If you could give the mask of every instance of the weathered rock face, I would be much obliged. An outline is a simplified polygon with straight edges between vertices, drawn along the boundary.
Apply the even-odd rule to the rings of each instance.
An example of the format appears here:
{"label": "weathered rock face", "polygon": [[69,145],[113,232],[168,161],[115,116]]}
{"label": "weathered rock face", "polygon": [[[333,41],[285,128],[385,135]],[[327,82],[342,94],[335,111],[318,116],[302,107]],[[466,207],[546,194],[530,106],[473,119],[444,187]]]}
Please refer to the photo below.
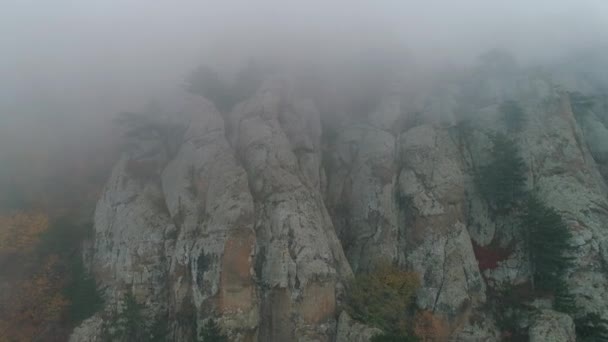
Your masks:
{"label": "weathered rock face", "polygon": [[339,317],[336,338],[335,342],[370,342],[374,336],[382,333],[383,332],[379,329],[367,326],[359,323],[353,320],[346,312],[342,312]]}
{"label": "weathered rock face", "polygon": [[[254,204],[250,193],[245,171],[237,162],[224,134],[224,123],[219,113],[209,102],[192,100],[183,109],[192,119],[178,154],[165,168],[162,175],[162,184],[168,209],[177,228],[176,237],[169,276],[171,292],[172,313],[177,317],[192,315],[193,322],[218,315],[221,323],[230,333],[234,341],[254,340],[259,320],[258,312],[259,304],[253,267],[256,245],[254,226]],[[184,324],[180,323],[176,330],[179,340],[192,339],[192,320]]]}
{"label": "weathered rock face", "polygon": [[232,140],[238,155],[248,175],[251,190],[256,208],[255,230],[257,235],[258,251],[256,258],[256,272],[262,285],[261,294],[262,307],[261,314],[266,318],[260,327],[260,341],[328,341],[335,328],[335,316],[336,300],[341,281],[348,278],[351,272],[319,192],[320,172],[320,129],[319,116],[311,104],[290,96],[286,81],[272,80],[258,92],[256,96],[237,107],[230,117]]}
{"label": "weathered rock face", "polygon": [[397,194],[402,217],[402,224],[406,227],[403,241],[404,263],[410,268],[418,272],[423,280],[417,299],[418,305],[422,308],[447,315],[454,320],[466,320],[466,316],[472,308],[485,301],[485,289],[472,248],[471,239],[466,228],[467,222],[465,215],[465,187],[463,167],[457,145],[446,128],[434,127],[430,125],[421,125],[402,133],[400,138],[401,152],[401,167]]}
{"label": "weathered rock face", "polygon": [[153,312],[160,313],[166,307],[167,291],[166,284],[169,267],[166,246],[171,240],[171,232],[176,231],[167,211],[157,174],[140,173],[140,168],[150,169],[150,161],[125,157],[114,168],[104,194],[98,203],[95,215],[95,256],[93,260],[93,270],[97,280],[107,289],[106,295],[111,303],[120,298],[125,290],[131,290],[135,296],[153,308]]}
{"label": "weathered rock face", "polygon": [[[608,297],[607,279],[604,267],[606,260],[607,237],[605,228],[608,221],[608,207],[606,185],[599,172],[596,164],[575,121],[567,98],[563,97],[543,116],[539,116],[538,130],[542,124],[548,133],[542,135],[534,134],[532,126],[528,131],[532,173],[535,187],[546,203],[558,210],[567,222],[573,235],[575,266],[568,280],[572,293],[576,296],[577,307],[585,313],[592,312],[608,315],[608,308],[605,304]],[[535,141],[532,136],[537,137]]]}
{"label": "weathered rock face", "polygon": [[[557,209],[570,227],[573,235],[575,266],[569,278],[570,291],[576,296],[577,306],[581,314],[591,312],[606,314],[606,276],[601,265],[605,264],[606,233],[604,228],[607,217],[606,186],[590,148],[593,139],[588,140],[577,124],[566,96],[555,93],[552,97],[526,105],[527,117],[524,129],[515,136],[529,171],[528,180],[529,189],[535,193],[549,206]],[[480,201],[474,191],[470,195],[469,206],[470,232],[481,254],[490,251],[490,260],[480,260],[480,265],[486,265],[482,271],[488,285],[494,286],[524,283],[530,278],[522,237],[512,229],[513,223],[498,217],[493,217]],[[468,162],[471,169],[477,168],[487,160],[489,148],[489,134],[506,130],[500,112],[495,108],[488,108],[476,123],[467,143],[469,157]]]}
{"label": "weathered rock face", "polygon": [[[193,341],[205,320],[214,317],[231,341],[369,341],[378,330],[354,321],[342,310],[342,291],[354,273],[369,271],[376,261],[387,260],[420,275],[421,283],[415,304],[448,322],[455,341],[497,341],[500,335],[493,316],[484,303],[502,287],[527,283],[530,277],[526,247],[512,219],[493,214],[476,189],[475,174],[489,159],[492,145],[490,137],[497,131],[513,134],[528,168],[528,188],[566,219],[574,235],[575,265],[567,281],[581,315],[592,312],[608,317],[608,281],[605,270],[608,238],[604,229],[608,224],[608,191],[601,171],[605,161],[606,130],[598,116],[575,120],[568,100],[537,79],[527,83],[516,77],[502,83],[490,80],[480,97],[476,120],[464,125],[456,113],[457,94],[430,107],[437,111],[422,121],[408,121],[398,95],[389,93],[369,115],[343,121],[334,135],[322,137],[321,117],[313,102],[300,96],[287,79],[270,78],[253,96],[222,115],[205,99],[187,99],[181,103],[182,116],[190,119],[184,134],[174,143],[179,148],[168,148],[166,142],[150,139],[137,141],[116,165],[96,208],[91,267],[111,309],[127,290],[146,306],[146,317],[168,319],[171,341]],[[531,340],[571,341],[574,335],[571,318],[546,309],[529,324]],[[496,102],[509,97],[520,99],[528,120],[520,132],[508,132]],[[106,315],[100,312],[75,330],[71,341],[97,341]]]}
{"label": "weathered rock face", "polygon": [[529,331],[529,342],[572,342],[576,341],[575,329],[573,321],[571,317],[565,314],[549,310],[544,310],[535,316]]}
{"label": "weathered rock face", "polygon": [[376,260],[383,259],[399,263],[404,267],[420,274],[423,283],[417,297],[417,305],[447,317],[455,327],[466,323],[471,311],[485,301],[484,282],[480,275],[467,228],[465,213],[465,176],[458,144],[450,134],[448,128],[430,124],[415,127],[396,136],[394,127],[400,117],[400,106],[388,96],[368,119],[369,123],[358,123],[345,127],[335,138],[330,147],[327,169],[328,179],[327,202],[348,259],[355,270],[365,272]]}
{"label": "weathered rock face", "polygon": [[399,257],[398,247],[399,235],[397,224],[397,214],[395,206],[394,185],[396,177],[395,154],[395,137],[388,131],[368,125],[356,125],[344,129],[338,136],[331,154],[328,169],[328,183],[327,200],[346,254],[354,270],[367,270],[378,258],[396,262]]}

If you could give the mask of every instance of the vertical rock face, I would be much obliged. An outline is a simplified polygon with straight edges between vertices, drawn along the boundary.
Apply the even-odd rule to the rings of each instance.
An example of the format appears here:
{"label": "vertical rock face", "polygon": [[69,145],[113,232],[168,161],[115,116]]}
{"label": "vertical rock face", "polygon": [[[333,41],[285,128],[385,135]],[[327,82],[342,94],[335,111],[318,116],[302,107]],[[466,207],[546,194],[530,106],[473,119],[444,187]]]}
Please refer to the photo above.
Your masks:
{"label": "vertical rock face", "polygon": [[395,138],[390,132],[368,125],[354,125],[343,130],[336,139],[335,149],[331,153],[328,171],[328,204],[331,209],[345,252],[354,270],[368,270],[379,258],[395,262],[398,258],[398,248],[399,234],[397,226],[394,196],[395,169]]}
{"label": "vertical rock face", "polygon": [[568,278],[569,285],[576,298],[577,307],[585,313],[591,312],[608,315],[608,291],[606,274],[604,266],[606,262],[607,234],[605,227],[608,222],[608,206],[606,185],[590,152],[584,138],[575,121],[567,98],[563,96],[548,109],[543,117],[538,115],[537,128],[544,135],[534,131],[534,125],[528,130],[527,147],[530,151],[532,175],[535,187],[546,202],[560,212],[569,226],[573,235],[574,255],[575,266]]}
{"label": "vertical rock face", "polygon": [[[190,100],[182,109],[192,118],[180,149],[176,156],[165,168],[162,175],[162,184],[168,209],[178,229],[174,249],[170,272],[171,301],[173,305],[173,314],[179,317],[191,315],[195,321],[219,315],[221,323],[230,331],[232,340],[245,341],[254,339],[258,322],[258,301],[253,267],[256,245],[254,226],[254,207],[245,171],[237,162],[224,134],[224,123],[218,111],[207,101]],[[188,324],[179,324],[177,331],[179,337],[184,340],[190,339],[193,329],[191,321],[185,320]]]}
{"label": "vertical rock face", "polygon": [[[605,228],[607,216],[606,186],[590,148],[594,140],[586,140],[585,131],[580,129],[573,115],[567,96],[555,93],[543,101],[530,102],[525,106],[527,114],[525,128],[514,136],[528,167],[528,187],[549,206],[557,210],[572,230],[575,266],[568,278],[571,293],[576,296],[576,305],[581,314],[591,312],[606,314],[606,275],[602,266],[605,262],[606,235]],[[489,285],[524,283],[530,277],[522,237],[512,230],[513,223],[491,216],[474,194],[469,202],[470,231],[481,252],[493,250],[494,263],[483,272]],[[506,132],[501,113],[495,108],[489,108],[483,111],[483,119],[475,123],[475,132],[469,135],[468,150],[472,164],[482,165],[487,158],[490,145],[488,135],[496,131]],[[480,260],[480,264],[489,264],[484,260]]]}
{"label": "vertical rock face", "polygon": [[359,323],[353,320],[345,311],[340,314],[337,330],[336,338],[336,342],[370,342],[374,336],[381,334],[383,332],[379,329],[375,328],[371,328],[365,325]]}
{"label": "vertical rock face", "polygon": [[[184,132],[170,149],[166,140],[138,138],[115,167],[95,212],[95,239],[90,262],[100,288],[104,288],[108,312],[128,290],[146,307],[145,317],[168,320],[171,341],[193,341],[206,320],[213,317],[231,341],[366,341],[379,331],[351,320],[341,309],[343,289],[354,273],[368,272],[376,261],[387,260],[420,275],[421,286],[416,296],[416,305],[448,322],[455,341],[495,341],[499,337],[492,314],[484,304],[501,287],[525,283],[530,279],[526,247],[512,220],[493,214],[475,187],[475,173],[490,160],[492,133],[507,132],[516,140],[528,169],[528,188],[565,218],[573,234],[575,266],[568,276],[568,285],[576,300],[578,314],[595,313],[608,316],[607,258],[608,192],[601,170],[605,162],[605,130],[593,116],[576,120],[566,97],[557,95],[547,84],[509,79],[508,85],[492,82],[473,123],[453,125],[458,118],[452,104],[436,103],[432,106],[442,113],[430,113],[424,124],[408,120],[398,95],[388,93],[368,115],[344,120],[334,134],[324,128],[314,102],[301,97],[290,81],[274,77],[229,113],[220,114],[211,103],[203,99],[182,100],[181,116],[190,119]],[[545,312],[530,323],[531,340],[571,341],[572,321],[554,312]],[[521,100],[527,119],[523,130],[509,133],[496,103],[486,104],[509,95]],[[71,341],[97,341],[107,313],[98,313],[75,330]],[[552,328],[557,324],[567,324],[567,329]],[[456,94],[449,101],[458,103]]]}
{"label": "vertical rock face", "polygon": [[93,271],[100,284],[107,289],[106,294],[110,302],[120,299],[125,290],[131,290],[136,297],[151,306],[154,313],[160,313],[166,307],[167,291],[166,285],[169,266],[166,246],[171,240],[171,233],[176,231],[167,211],[158,176],[160,160],[151,158],[142,158],[127,154],[116,165],[108,182],[104,193],[98,203],[95,213],[95,256],[93,260]]}
{"label": "vertical rock face", "polygon": [[403,247],[406,265],[421,274],[422,286],[417,299],[418,305],[422,308],[447,315],[453,320],[465,321],[472,308],[477,306],[485,300],[485,289],[472,248],[471,239],[467,230],[467,220],[465,216],[465,187],[463,167],[457,144],[450,135],[448,129],[429,125],[421,125],[404,132],[400,137],[401,155],[401,166],[397,196],[405,232]]}
{"label": "vertical rock face", "polygon": [[319,116],[311,105],[290,96],[286,81],[274,80],[267,83],[253,98],[238,106],[230,117],[232,139],[238,155],[247,173],[256,209],[256,220],[255,227],[258,245],[256,260],[256,272],[261,283],[262,314],[265,318],[260,328],[260,341],[328,341],[335,326],[335,315],[337,290],[342,279],[349,276],[350,268],[344,256],[319,192],[320,156],[320,145]]}
{"label": "vertical rock face", "polygon": [[529,334],[530,336],[529,342],[572,342],[576,341],[575,328],[571,317],[565,314],[549,310],[543,310],[535,317],[531,326]]}
{"label": "vertical rock face", "polygon": [[485,301],[485,290],[467,229],[467,219],[465,213],[465,176],[458,144],[450,135],[448,128],[430,124],[415,127],[396,136],[397,119],[404,120],[398,101],[389,96],[380,102],[379,109],[369,116],[367,123],[357,123],[346,127],[338,134],[330,148],[327,167],[328,175],[327,202],[347,256],[354,270],[364,272],[380,259],[398,262],[404,267],[418,273],[423,281],[417,297],[417,306],[447,317],[456,329],[466,323],[471,311]]}

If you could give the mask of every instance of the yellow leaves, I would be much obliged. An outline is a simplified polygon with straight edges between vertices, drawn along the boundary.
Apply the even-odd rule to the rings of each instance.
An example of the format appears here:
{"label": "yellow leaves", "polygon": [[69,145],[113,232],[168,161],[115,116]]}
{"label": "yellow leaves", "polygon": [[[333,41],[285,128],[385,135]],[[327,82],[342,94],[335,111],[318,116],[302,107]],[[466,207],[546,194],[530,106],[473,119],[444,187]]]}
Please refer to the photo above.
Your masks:
{"label": "yellow leaves", "polygon": [[350,285],[348,295],[348,309],[353,317],[365,323],[373,325],[387,332],[405,334],[407,329],[408,309],[412,302],[414,295],[420,284],[419,276],[415,273],[404,271],[387,262],[381,262],[370,273],[357,275]]}
{"label": "yellow leaves", "polygon": [[62,291],[64,284],[62,277],[60,261],[56,255],[49,255],[34,273],[13,281],[8,285],[12,293],[0,309],[0,335],[8,338],[12,341],[32,341],[50,326],[57,325],[63,318],[68,302],[63,296]]}
{"label": "yellow leaves", "polygon": [[32,250],[36,245],[39,240],[41,234],[49,228],[49,220],[46,214],[35,212],[17,212],[12,214],[0,215],[0,254],[4,253],[27,252]]}

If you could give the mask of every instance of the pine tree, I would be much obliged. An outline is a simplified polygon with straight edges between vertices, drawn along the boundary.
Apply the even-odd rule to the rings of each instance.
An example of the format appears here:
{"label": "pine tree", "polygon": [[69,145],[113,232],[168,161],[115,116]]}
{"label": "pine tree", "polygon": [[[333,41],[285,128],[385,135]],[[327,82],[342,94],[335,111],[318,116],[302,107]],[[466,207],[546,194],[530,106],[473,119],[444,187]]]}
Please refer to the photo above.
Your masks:
{"label": "pine tree", "polygon": [[521,131],[526,123],[525,113],[517,101],[509,100],[504,102],[500,105],[499,109],[503,117],[505,123],[509,132],[513,133]]}
{"label": "pine tree", "polygon": [[101,340],[106,341],[143,341],[148,340],[149,334],[145,319],[142,313],[143,305],[138,303],[135,297],[131,291],[127,291],[123,297],[122,305],[115,308],[113,314],[103,323]]}
{"label": "pine tree", "polygon": [[143,306],[137,302],[136,298],[130,290],[124,295],[124,308],[122,312],[122,316],[124,320],[125,331],[125,335],[128,341],[136,341],[140,339],[145,333],[145,320],[142,313]]}
{"label": "pine tree", "polygon": [[91,316],[102,308],[103,304],[103,299],[97,288],[95,280],[86,270],[81,257],[75,257],[71,269],[71,280],[64,290],[65,295],[69,301],[68,312],[67,312],[69,320],[74,324],[78,324],[85,319]]}
{"label": "pine tree", "polygon": [[520,156],[518,146],[503,134],[497,134],[492,137],[493,146],[492,151],[492,155],[490,163],[481,169],[478,175],[477,183],[481,194],[489,204],[491,208],[500,214],[505,214],[509,212],[525,194],[526,168],[524,161]]}
{"label": "pine tree", "polygon": [[555,288],[554,295],[554,309],[561,312],[571,314],[576,312],[576,306],[575,299],[564,280],[560,279]]}
{"label": "pine tree", "polygon": [[529,254],[533,278],[533,285],[535,290],[552,292],[554,294],[559,294],[563,296],[565,289],[563,281],[563,277],[566,270],[572,266],[572,259],[567,255],[571,248],[569,242],[571,238],[571,234],[566,224],[556,210],[545,205],[534,196],[530,196],[526,203],[525,210],[522,216],[522,224],[528,238]]}
{"label": "pine tree", "polygon": [[601,318],[601,316],[596,313],[590,313],[582,317],[575,319],[576,332],[578,341],[585,342],[601,342],[608,341],[608,320]]}

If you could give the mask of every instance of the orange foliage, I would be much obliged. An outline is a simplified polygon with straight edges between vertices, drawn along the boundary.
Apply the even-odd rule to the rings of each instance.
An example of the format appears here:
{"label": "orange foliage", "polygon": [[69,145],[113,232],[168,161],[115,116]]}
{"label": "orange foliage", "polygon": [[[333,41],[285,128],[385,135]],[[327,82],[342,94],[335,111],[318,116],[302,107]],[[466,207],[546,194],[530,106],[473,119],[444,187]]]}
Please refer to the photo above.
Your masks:
{"label": "orange foliage", "polygon": [[46,330],[60,322],[68,304],[62,293],[63,282],[59,268],[59,258],[55,256],[50,256],[35,275],[31,278],[25,278],[10,284],[13,292],[10,297],[6,298],[0,311],[0,335],[8,341],[30,341],[35,340],[37,336],[44,336]]}
{"label": "orange foliage", "polygon": [[7,277],[0,300],[0,341],[32,341],[42,334],[46,335],[44,331],[61,320],[67,304],[61,292],[64,282],[62,276],[59,257],[51,255],[42,261],[35,257],[35,249],[40,239],[41,234],[49,228],[49,220],[46,214],[35,212],[17,212],[12,214],[0,215],[0,263],[5,266],[2,271],[11,276]]}
{"label": "orange foliage", "polygon": [[16,212],[16,213],[5,215],[0,215],[0,254],[4,253],[27,252],[31,251],[36,245],[41,234],[49,228],[49,220],[46,214],[34,212]]}
{"label": "orange foliage", "polygon": [[435,315],[431,311],[425,310],[424,311],[418,312],[414,320],[413,331],[416,336],[423,342],[441,342],[448,341],[450,333],[449,325],[446,321]]}

